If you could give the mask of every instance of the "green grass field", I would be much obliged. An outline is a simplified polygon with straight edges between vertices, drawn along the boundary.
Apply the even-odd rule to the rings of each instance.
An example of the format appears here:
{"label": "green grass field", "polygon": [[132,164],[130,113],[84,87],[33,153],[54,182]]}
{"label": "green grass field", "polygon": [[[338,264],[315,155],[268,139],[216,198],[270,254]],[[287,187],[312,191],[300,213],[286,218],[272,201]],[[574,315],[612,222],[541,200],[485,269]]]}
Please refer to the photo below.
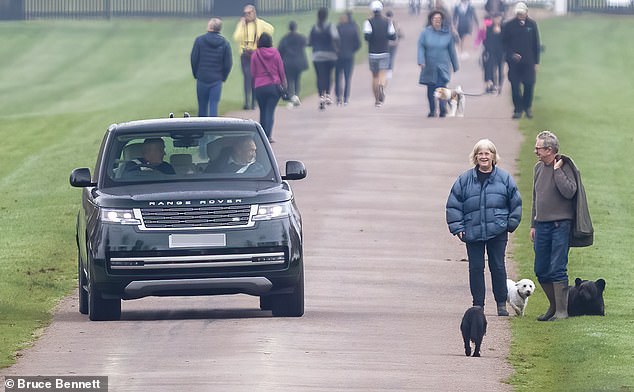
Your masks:
{"label": "green grass field", "polygon": [[[74,167],[92,165],[107,123],[150,117],[165,117],[169,113],[196,112],[195,85],[189,66],[189,54],[194,37],[204,31],[206,20],[96,21],[0,23],[0,36],[5,37],[0,48],[0,145],[0,208],[2,219],[0,227],[0,367],[12,364],[16,351],[33,341],[37,329],[49,323],[53,305],[76,286],[76,260],[74,240],[74,223],[79,201],[79,191],[68,186],[68,175]],[[634,328],[628,287],[634,275],[630,257],[634,248],[631,241],[634,158],[633,112],[628,108],[634,100],[634,83],[629,66],[634,63],[634,50],[628,42],[634,27],[632,18],[582,16],[541,21],[540,25],[546,50],[539,75],[533,120],[519,123],[527,138],[521,152],[518,181],[525,201],[525,219],[515,237],[514,259],[518,260],[520,275],[533,278],[531,245],[528,236],[534,137],[540,129],[550,129],[560,136],[563,152],[574,158],[583,175],[596,232],[594,247],[571,250],[570,277],[606,278],[606,317],[582,317],[555,323],[537,323],[534,318],[547,306],[541,291],[530,300],[527,317],[512,319],[513,336],[511,361],[517,372],[509,381],[519,391],[630,391],[634,389]],[[230,78],[224,87],[220,111],[236,110],[242,106],[241,75],[236,57]],[[293,15],[305,34],[314,20],[314,15]],[[312,71],[304,73],[303,92],[314,93],[314,76]],[[288,18],[269,18],[277,28],[276,41],[284,33]],[[222,33],[230,37],[236,21],[227,19]]]}
{"label": "green grass field", "polygon": [[546,48],[539,71],[534,110],[536,114],[533,120],[522,120],[520,128],[526,137],[521,153],[518,180],[525,204],[523,221],[515,237],[514,259],[519,262],[520,275],[534,278],[532,244],[529,240],[530,203],[532,188],[532,168],[536,160],[533,151],[536,133],[547,128],[559,136],[562,153],[573,157],[582,174],[595,230],[595,242],[592,247],[571,249],[568,274],[572,283],[576,277],[595,280],[603,277],[607,282],[605,294],[606,317],[579,317],[555,323],[536,322],[535,318],[547,308],[547,302],[539,287],[537,296],[530,299],[526,317],[512,319],[513,336],[511,361],[517,370],[511,381],[518,391],[634,391],[634,324],[630,296],[632,292],[630,284],[634,279],[632,228],[634,224],[634,184],[631,179],[634,174],[634,111],[628,108],[634,100],[634,80],[630,68],[634,61],[634,49],[628,42],[634,27],[634,18],[582,16],[545,20],[540,23],[541,36]]}

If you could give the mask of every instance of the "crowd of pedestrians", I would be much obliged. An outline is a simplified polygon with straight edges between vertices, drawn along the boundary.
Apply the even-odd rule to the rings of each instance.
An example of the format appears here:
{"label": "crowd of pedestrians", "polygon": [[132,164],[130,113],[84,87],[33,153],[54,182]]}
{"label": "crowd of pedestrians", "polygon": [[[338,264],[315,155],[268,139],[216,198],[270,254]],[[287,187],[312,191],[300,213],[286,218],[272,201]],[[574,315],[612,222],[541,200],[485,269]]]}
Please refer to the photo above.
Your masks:
{"label": "crowd of pedestrians", "polygon": [[[309,48],[319,97],[319,110],[325,110],[329,105],[347,106],[351,96],[351,84],[355,56],[365,39],[368,50],[368,63],[372,78],[370,86],[376,107],[380,107],[385,103],[387,82],[393,75],[397,48],[403,36],[391,10],[384,11],[384,2],[375,0],[369,4],[369,16],[360,27],[355,21],[351,11],[343,12],[336,23],[329,21],[329,10],[324,7],[317,11],[315,24],[311,26],[307,36],[300,34],[295,20],[289,23],[287,32],[280,41],[276,50],[273,40],[274,26],[258,17],[255,6],[246,5],[233,33],[233,40],[240,55],[240,65],[243,78],[244,110],[253,110],[257,101],[260,112],[260,121],[270,139],[272,133],[274,112],[281,98],[287,99],[289,109],[300,105],[299,99],[302,73],[310,68],[307,53]],[[434,95],[436,88],[450,86],[452,74],[460,69],[460,61],[468,58],[471,36],[476,30],[476,46],[483,45],[481,60],[485,93],[500,93],[506,76],[510,82],[514,109],[512,118],[533,117],[532,104],[541,48],[537,24],[528,15],[528,8],[524,2],[515,3],[513,17],[506,21],[507,7],[505,0],[488,0],[484,6],[485,14],[481,24],[471,0],[459,0],[450,12],[444,0],[430,0],[428,4],[427,24],[423,27],[417,42],[417,60],[420,68],[419,83],[427,87],[428,117],[446,117],[448,104]],[[217,116],[223,83],[227,78],[233,66],[231,44],[221,34],[222,20],[214,17],[209,20],[206,33],[196,38],[191,53],[191,65],[196,84],[199,116]],[[409,2],[413,14],[418,15],[420,1]],[[253,55],[260,52],[255,62]],[[255,76],[254,67],[260,74]]]}

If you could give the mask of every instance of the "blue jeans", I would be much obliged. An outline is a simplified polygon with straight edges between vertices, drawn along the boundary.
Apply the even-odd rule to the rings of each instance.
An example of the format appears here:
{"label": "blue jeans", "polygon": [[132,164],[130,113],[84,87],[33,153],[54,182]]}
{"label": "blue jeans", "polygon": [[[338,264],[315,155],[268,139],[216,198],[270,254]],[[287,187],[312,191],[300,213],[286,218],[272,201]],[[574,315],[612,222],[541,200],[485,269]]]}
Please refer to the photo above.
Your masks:
{"label": "blue jeans", "polygon": [[487,241],[479,241],[466,243],[469,265],[469,282],[474,306],[484,306],[485,300],[485,280],[484,276],[485,260],[484,255],[486,250],[493,288],[493,292],[496,303],[502,303],[506,302],[508,294],[506,282],[507,276],[505,266],[505,252],[509,233],[505,232]]}
{"label": "blue jeans", "polygon": [[535,222],[534,250],[535,256],[534,267],[534,271],[540,283],[550,283],[555,282],[568,281],[567,269],[571,220],[562,220],[561,221],[543,222]]}
{"label": "blue jeans", "polygon": [[254,91],[256,99],[258,103],[260,114],[260,123],[268,138],[271,139],[274,120],[274,116],[275,110],[280,98],[279,91],[276,84],[264,85],[266,86],[257,87]]}
{"label": "blue jeans", "polygon": [[219,81],[208,83],[197,81],[198,117],[216,117],[218,114],[218,105],[220,100],[222,87],[222,81]]}

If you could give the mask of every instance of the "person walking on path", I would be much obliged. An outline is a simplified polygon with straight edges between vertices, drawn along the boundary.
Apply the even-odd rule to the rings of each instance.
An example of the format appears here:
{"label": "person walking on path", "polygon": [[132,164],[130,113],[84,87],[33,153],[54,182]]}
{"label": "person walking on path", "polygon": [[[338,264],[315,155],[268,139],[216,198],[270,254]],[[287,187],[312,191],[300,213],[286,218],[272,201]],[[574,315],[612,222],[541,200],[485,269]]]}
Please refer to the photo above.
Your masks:
{"label": "person walking on path", "polygon": [[485,302],[484,255],[486,250],[498,316],[509,316],[506,306],[507,296],[505,254],[509,231],[513,232],[520,224],[522,212],[522,200],[514,180],[510,174],[497,166],[500,159],[494,144],[489,139],[482,139],[475,144],[469,158],[474,167],[461,174],[453,185],[446,204],[446,219],[450,232],[466,244],[469,266],[469,282],[474,306],[484,307]]}
{"label": "person walking on path", "polygon": [[337,50],[339,42],[339,36],[336,27],[327,21],[328,15],[328,9],[323,7],[318,10],[317,17],[317,22],[312,28],[310,32],[308,45],[312,47],[312,60],[316,74],[318,94],[320,98],[319,105],[320,110],[324,110],[326,106],[332,104],[332,100],[330,94],[334,67],[337,59]]}
{"label": "person walking on path", "polygon": [[496,15],[491,19],[492,23],[486,29],[486,33],[484,41],[484,62],[485,74],[486,92],[500,94],[502,88],[504,77],[504,47],[502,41],[502,15]]}
{"label": "person walking on path", "polygon": [[386,72],[389,67],[390,56],[389,53],[389,40],[396,40],[396,31],[392,22],[382,15],[383,5],[380,0],[373,0],[370,6],[373,16],[365,21],[363,29],[365,39],[368,43],[369,59],[369,66],[372,73],[372,89],[375,99],[375,106],[380,107],[383,103],[385,99],[385,94]]}
{"label": "person walking on path", "polygon": [[502,38],[508,66],[508,78],[511,84],[513,104],[514,108],[513,119],[520,119],[525,112],[527,118],[532,118],[532,104],[536,79],[536,74],[540,60],[540,40],[537,23],[528,16],[528,8],[524,2],[518,2],[515,7],[515,18],[504,24],[502,30]]}
{"label": "person walking on path", "polygon": [[337,26],[337,30],[339,35],[339,49],[335,69],[335,93],[337,101],[337,105],[347,105],[349,99],[351,87],[351,81],[354,64],[354,57],[355,53],[361,46],[358,26],[352,18],[352,11],[347,11],[340,17],[340,21]]}
{"label": "person walking on path", "polygon": [[453,25],[458,34],[460,53],[462,58],[467,58],[469,53],[464,50],[464,43],[470,36],[475,25],[477,30],[479,27],[479,23],[477,18],[475,9],[469,0],[461,0],[454,8],[452,18]]}
{"label": "person walking on path", "polygon": [[260,112],[260,122],[270,142],[273,142],[272,134],[275,110],[280,99],[280,85],[286,88],[287,84],[285,76],[284,66],[278,50],[272,46],[272,37],[267,33],[262,33],[257,43],[258,49],[251,55],[251,69],[253,77],[253,85]]}
{"label": "person walking on path", "polygon": [[395,39],[388,42],[389,61],[388,68],[386,75],[386,80],[392,79],[393,73],[394,64],[399,41],[403,38],[403,34],[397,23],[394,19],[394,12],[390,10],[386,12],[386,16],[393,25],[395,29]]}
{"label": "person walking on path", "polygon": [[268,33],[272,38],[274,31],[274,27],[267,22],[257,17],[255,6],[248,4],[243,9],[243,15],[240,19],[233,34],[234,41],[238,44],[240,51],[241,67],[243,75],[244,105],[243,110],[254,109],[255,103],[255,96],[253,92],[252,74],[250,68],[251,61],[250,61],[252,53],[257,49],[257,43],[262,33]]}
{"label": "person walking on path", "polygon": [[[308,68],[308,63],[305,51],[307,40],[305,36],[297,32],[297,25],[295,21],[289,22],[289,32],[283,37],[278,46],[278,50],[281,56],[284,66],[285,73],[288,85],[288,95],[299,97],[300,89],[301,73]],[[294,101],[299,103],[299,100]],[[288,104],[293,105],[293,103]]]}
{"label": "person walking on path", "polygon": [[533,200],[531,219],[530,237],[534,244],[535,259],[534,264],[534,271],[549,301],[549,308],[544,314],[538,317],[538,321],[551,321],[568,318],[568,278],[567,271],[569,246],[587,246],[592,244],[593,231],[584,190],[579,172],[571,159],[559,153],[559,141],[555,134],[549,131],[542,131],[536,136],[535,151],[538,161],[534,169]]}
{"label": "person walking on path", "polygon": [[[436,107],[434,93],[435,89],[439,87],[446,87],[451,77],[451,66],[456,73],[459,68],[455,47],[455,43],[453,35],[447,28],[443,26],[444,14],[440,11],[436,10],[429,13],[428,18],[428,25],[420,34],[417,45],[418,49],[418,64],[421,68],[419,79],[419,84],[427,85],[427,96],[429,104],[429,112],[428,117],[435,117]],[[439,113],[440,117],[446,117],[446,102],[439,100]]]}
{"label": "person walking on path", "polygon": [[232,54],[230,44],[220,33],[222,26],[222,21],[218,18],[211,18],[208,23],[207,28],[207,33],[196,38],[190,55],[191,65],[193,75],[196,80],[196,86],[198,106],[198,116],[201,117],[209,116],[214,117],[218,115],[218,105],[221,97],[222,83],[225,82],[232,68]]}

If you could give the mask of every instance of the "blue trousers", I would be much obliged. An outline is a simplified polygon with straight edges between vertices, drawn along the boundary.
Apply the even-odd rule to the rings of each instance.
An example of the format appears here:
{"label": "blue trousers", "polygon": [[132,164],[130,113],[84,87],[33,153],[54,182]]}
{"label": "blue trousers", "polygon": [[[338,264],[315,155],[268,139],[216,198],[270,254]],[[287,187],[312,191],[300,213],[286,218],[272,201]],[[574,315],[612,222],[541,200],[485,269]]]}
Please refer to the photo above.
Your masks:
{"label": "blue trousers", "polygon": [[534,267],[534,271],[540,283],[550,283],[555,282],[568,281],[567,269],[568,259],[569,243],[571,224],[571,220],[560,220],[562,221],[542,222],[535,222],[534,250],[535,256]]}
{"label": "blue trousers", "polygon": [[486,250],[493,288],[493,292],[496,303],[505,303],[508,295],[506,283],[507,276],[505,266],[505,252],[508,239],[508,232],[504,233],[486,241],[467,242],[466,245],[469,263],[469,282],[474,306],[484,306],[485,302],[485,280],[484,276],[485,260],[484,255]]}
{"label": "blue trousers", "polygon": [[274,113],[280,98],[279,91],[276,84],[264,85],[266,86],[257,87],[254,91],[256,99],[258,103],[260,114],[260,123],[268,138],[271,139],[274,120]]}
{"label": "blue trousers", "polygon": [[[335,70],[335,91],[336,97],[338,101],[343,101],[347,103],[349,98],[350,94],[351,79],[353,70],[354,60],[353,58],[340,58],[336,61]],[[343,78],[343,94],[342,91],[342,76]]]}
{"label": "blue trousers", "polygon": [[198,113],[198,117],[216,117],[218,114],[218,105],[220,100],[222,87],[222,81],[219,81],[208,83],[197,81],[197,85]]}

